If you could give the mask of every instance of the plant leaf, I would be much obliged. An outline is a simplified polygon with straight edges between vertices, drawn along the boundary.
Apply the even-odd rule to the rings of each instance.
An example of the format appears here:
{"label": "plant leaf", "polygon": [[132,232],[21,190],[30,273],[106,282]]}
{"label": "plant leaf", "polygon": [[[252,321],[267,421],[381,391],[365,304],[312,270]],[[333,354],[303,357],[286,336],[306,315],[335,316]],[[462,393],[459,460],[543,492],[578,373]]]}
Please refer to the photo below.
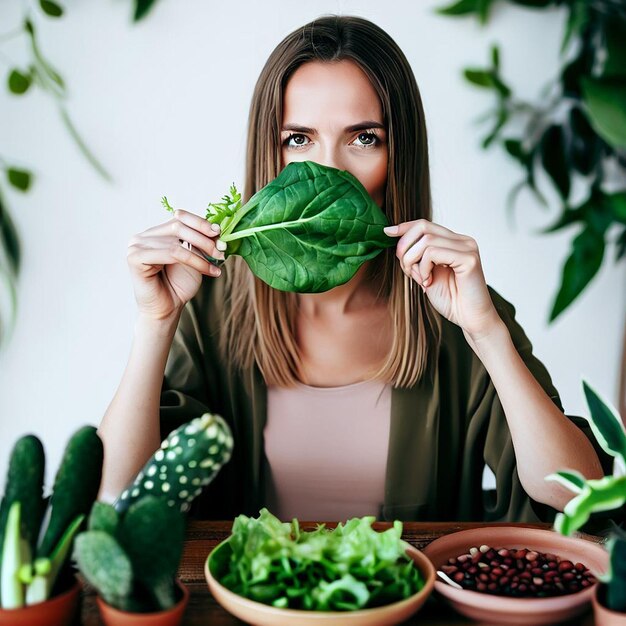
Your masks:
{"label": "plant leaf", "polygon": [[626,78],[626,45],[623,44],[626,40],[626,21],[622,19],[613,19],[604,21],[604,33],[606,45],[606,60],[602,72],[602,77],[613,77]]}
{"label": "plant leaf", "polygon": [[21,191],[27,191],[31,185],[32,175],[29,171],[11,167],[6,170],[9,183],[15,188]]}
{"label": "plant leaf", "polygon": [[605,203],[609,208],[613,219],[622,224],[626,224],[626,191],[605,195]]}
{"label": "plant leaf", "polygon": [[463,72],[466,79],[473,84],[485,88],[495,88],[495,84],[493,78],[493,76],[489,71],[478,69],[467,68]]}
{"label": "plant leaf", "polygon": [[586,112],[593,127],[600,136],[612,146],[626,148],[626,81],[611,79],[606,80],[583,77],[581,82],[583,97],[587,108]]}
{"label": "plant leaf", "polygon": [[578,106],[571,108],[569,116],[570,138],[570,158],[573,166],[582,174],[588,175],[593,171],[602,155],[602,142],[591,126],[587,117]]}
{"label": "plant leaf", "polygon": [[610,564],[609,577],[605,581],[607,584],[606,605],[610,610],[622,613],[626,612],[626,538],[623,537],[623,533],[614,532],[607,543],[607,550],[610,555]]}
{"label": "plant leaf", "polygon": [[588,20],[587,0],[574,0],[574,2],[568,4],[569,14],[563,39],[560,52],[562,54],[565,52],[573,36],[580,35]]}
{"label": "plant leaf", "polygon": [[596,439],[603,449],[611,456],[620,456],[626,464],[626,433],[621,418],[616,409],[607,402],[601,398],[600,394],[594,390],[590,384],[583,380],[583,388],[590,414],[589,418],[582,416],[588,421]]}
{"label": "plant leaf", "polygon": [[135,7],[133,19],[134,22],[137,22],[145,18],[148,13],[153,6],[156,2],[156,0],[135,0]]}
{"label": "plant leaf", "polygon": [[586,523],[592,513],[616,509],[622,506],[626,501],[626,476],[615,477],[608,476],[601,479],[587,481],[585,487],[581,493],[570,500],[566,505],[562,514],[557,514],[554,526],[557,531],[565,535],[571,535]]}
{"label": "plant leaf", "polygon": [[22,95],[27,91],[31,84],[32,80],[29,74],[25,74],[17,69],[13,69],[9,75],[8,80],[8,87],[11,93],[18,95]]}
{"label": "plant leaf", "polygon": [[570,187],[569,166],[567,158],[567,151],[565,143],[565,137],[561,126],[553,124],[544,133],[541,140],[541,155],[542,165],[552,180],[562,199],[566,201],[570,192]]}
{"label": "plant leaf", "polygon": [[63,16],[63,10],[62,6],[55,2],[51,0],[40,0],[40,7],[48,16],[57,18]]}
{"label": "plant leaf", "polygon": [[18,234],[7,208],[4,204],[2,197],[0,195],[0,246],[5,250],[9,263],[11,271],[15,277],[19,274],[21,263],[21,248]]}
{"label": "plant leaf", "polygon": [[244,258],[254,274],[274,288],[286,291],[315,293],[325,291],[350,280],[362,264],[378,255],[383,249],[396,246],[396,240],[383,232],[388,219],[358,180],[351,173],[309,161],[289,163],[275,179],[258,192],[232,216],[210,216],[210,221],[220,223],[222,230],[220,237],[228,245],[225,255],[238,254]]}
{"label": "plant leaf", "polygon": [[578,472],[573,470],[563,470],[549,475],[545,477],[546,481],[558,482],[565,487],[576,493],[582,493],[586,483],[584,476]]}
{"label": "plant leaf", "polygon": [[436,9],[436,13],[443,15],[454,16],[465,15],[473,13],[480,14],[481,0],[460,0],[449,6]]}
{"label": "plant leaf", "polygon": [[605,246],[604,237],[588,225],[573,241],[571,253],[564,265],[562,274],[561,285],[551,311],[549,321],[554,321],[580,294],[589,283],[601,267]]}

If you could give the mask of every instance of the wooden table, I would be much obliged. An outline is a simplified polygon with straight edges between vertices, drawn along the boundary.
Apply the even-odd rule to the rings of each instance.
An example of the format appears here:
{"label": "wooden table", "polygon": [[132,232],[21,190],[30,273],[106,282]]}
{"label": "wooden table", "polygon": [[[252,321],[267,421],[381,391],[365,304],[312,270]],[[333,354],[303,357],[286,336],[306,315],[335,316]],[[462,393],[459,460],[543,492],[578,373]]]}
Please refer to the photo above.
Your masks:
{"label": "wooden table", "polygon": [[[189,587],[191,595],[183,622],[183,626],[236,626],[244,623],[232,616],[216,603],[209,591],[204,576],[204,564],[208,554],[216,545],[230,534],[232,522],[191,521],[188,527],[185,547],[179,574],[183,582]],[[432,594],[424,607],[404,624],[426,626],[434,625],[441,626],[481,625],[457,614]],[[482,523],[418,523],[406,522],[403,526],[404,530],[403,538],[417,548],[422,549],[432,541],[442,535],[470,528],[481,527]],[[86,588],[83,592],[80,625],[85,626],[102,626],[93,589]],[[594,620],[590,609],[586,614],[575,620],[567,622],[562,626],[594,626]],[[550,524],[519,524],[519,526],[548,529]],[[586,539],[600,543],[602,538],[589,535],[579,535]],[[373,527],[382,530],[391,527],[389,523],[376,523]],[[316,525],[312,523],[302,523],[301,527],[312,529]],[[488,524],[495,527],[504,524]]]}

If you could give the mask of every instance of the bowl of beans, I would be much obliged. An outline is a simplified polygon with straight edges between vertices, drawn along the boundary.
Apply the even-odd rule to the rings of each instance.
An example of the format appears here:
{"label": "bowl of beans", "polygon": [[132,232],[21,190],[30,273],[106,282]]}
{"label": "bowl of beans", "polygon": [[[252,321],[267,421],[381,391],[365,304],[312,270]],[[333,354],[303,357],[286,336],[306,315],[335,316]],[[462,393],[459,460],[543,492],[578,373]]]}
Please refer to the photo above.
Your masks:
{"label": "bowl of beans", "polygon": [[579,537],[565,537],[554,531],[501,525],[466,530],[446,535],[432,542],[423,551],[449,582],[439,579],[435,584],[435,591],[458,612],[482,623],[530,625],[537,626],[557,623],[577,616],[589,608],[597,580],[597,576],[606,572],[609,564],[607,552],[601,545]]}

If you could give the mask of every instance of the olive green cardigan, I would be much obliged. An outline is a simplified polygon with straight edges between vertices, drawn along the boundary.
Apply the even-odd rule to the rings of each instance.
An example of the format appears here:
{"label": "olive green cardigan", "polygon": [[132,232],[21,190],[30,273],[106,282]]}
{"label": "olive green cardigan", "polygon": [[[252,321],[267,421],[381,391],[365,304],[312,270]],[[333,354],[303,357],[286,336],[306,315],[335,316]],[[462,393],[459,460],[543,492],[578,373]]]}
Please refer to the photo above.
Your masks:
{"label": "olive green cardigan", "polygon": [[[411,388],[392,388],[391,419],[383,518],[419,521],[552,521],[556,510],[530,499],[520,484],[510,432],[501,404],[487,372],[467,343],[460,328],[442,319],[442,344],[434,376],[423,380]],[[181,424],[208,411],[223,415],[233,431],[235,444],[233,456],[214,481],[193,504],[192,516],[209,519],[231,519],[241,513],[255,516],[265,503],[263,489],[264,455],[263,434],[266,417],[266,385],[257,367],[242,372],[232,371],[220,357],[217,342],[223,311],[223,280],[205,278],[199,292],[184,308],[167,362],[162,388],[160,413],[162,437]],[[532,345],[514,318],[514,307],[494,291],[490,290],[496,308],[509,329],[515,345],[527,366],[558,407],[562,410],[559,397],[544,366],[532,353]],[[606,472],[610,470],[612,460],[598,448],[585,419],[569,417],[594,444]],[[496,490],[482,491],[482,479],[485,463],[496,476]]]}

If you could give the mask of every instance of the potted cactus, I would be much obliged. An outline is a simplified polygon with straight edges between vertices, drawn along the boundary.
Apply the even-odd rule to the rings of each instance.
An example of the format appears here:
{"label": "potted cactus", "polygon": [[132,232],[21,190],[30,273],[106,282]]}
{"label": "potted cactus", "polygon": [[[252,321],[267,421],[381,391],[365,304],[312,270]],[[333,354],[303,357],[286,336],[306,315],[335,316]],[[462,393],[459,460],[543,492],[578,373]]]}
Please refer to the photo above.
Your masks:
{"label": "potted cactus", "polygon": [[220,416],[208,413],[181,426],[169,435],[113,505],[98,502],[94,505],[89,518],[88,529],[77,536],[74,549],[74,557],[82,575],[98,592],[97,600],[103,621],[108,626],[127,624],[174,625],[180,623],[189,597],[189,591],[176,577],[183,550],[186,514],[192,501],[214,477],[231,456],[233,441],[229,427]]}
{"label": "potted cactus", "polygon": [[70,623],[77,609],[80,586],[74,575],[70,561],[72,544],[96,498],[101,480],[103,447],[94,427],[86,426],[77,431],[69,440],[56,476],[51,497],[44,497],[45,452],[41,442],[35,435],[25,435],[16,442],[11,453],[4,494],[0,508],[0,625],[22,623],[33,626]]}
{"label": "potted cactus", "polygon": [[[591,513],[619,509],[626,503],[626,476],[608,476],[595,480],[586,480],[580,473],[570,470],[565,470],[547,476],[545,480],[555,480],[577,494],[555,518],[555,529],[562,534],[571,535],[588,521]],[[626,626],[626,533],[623,528],[615,526],[606,544],[610,557],[610,565],[607,573],[599,576],[601,583],[597,586],[594,601],[595,622],[597,626]],[[583,381],[583,387],[590,413],[588,420],[596,439],[605,451],[612,456],[626,463],[626,432],[618,412],[597,393],[587,382]]]}

